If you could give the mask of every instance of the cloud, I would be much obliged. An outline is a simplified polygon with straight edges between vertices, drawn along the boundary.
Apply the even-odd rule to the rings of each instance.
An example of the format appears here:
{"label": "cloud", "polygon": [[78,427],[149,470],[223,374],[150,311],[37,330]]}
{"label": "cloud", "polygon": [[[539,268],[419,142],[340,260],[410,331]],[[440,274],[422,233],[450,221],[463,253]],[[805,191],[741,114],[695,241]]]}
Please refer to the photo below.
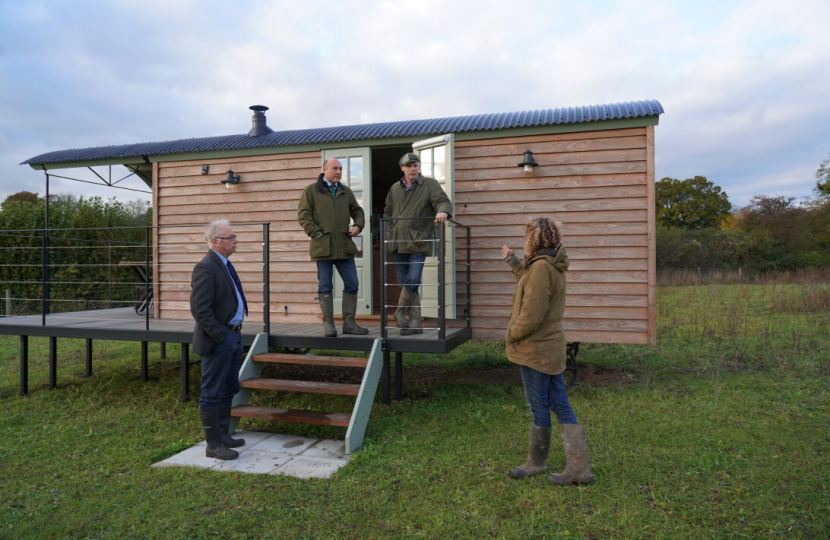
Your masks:
{"label": "cloud", "polygon": [[[824,0],[691,2],[679,1],[657,3],[638,0],[571,2],[435,0],[365,1],[253,1],[242,4],[216,1],[129,1],[45,2],[0,0],[0,112],[0,198],[18,190],[18,186],[42,186],[42,175],[16,164],[37,154],[61,149],[240,133],[250,128],[249,104],[269,105],[269,125],[278,130],[572,106],[658,98],[667,110],[657,129],[657,176],[690,177],[700,173],[724,188],[736,204],[745,204],[755,188],[787,190],[787,194],[807,195],[815,184],[812,173],[827,153],[830,139],[830,74],[830,6]],[[131,199],[133,193],[98,190],[99,194]],[[88,185],[67,183],[67,190],[90,193]]]}

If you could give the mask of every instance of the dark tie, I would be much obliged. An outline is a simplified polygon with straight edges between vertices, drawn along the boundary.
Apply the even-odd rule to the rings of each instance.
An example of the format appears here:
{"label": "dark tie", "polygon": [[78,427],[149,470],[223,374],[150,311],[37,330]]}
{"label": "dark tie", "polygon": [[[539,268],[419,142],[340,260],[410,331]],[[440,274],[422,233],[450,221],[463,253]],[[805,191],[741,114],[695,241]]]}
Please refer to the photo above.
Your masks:
{"label": "dark tie", "polygon": [[337,185],[336,183],[330,185],[330,189],[332,197],[335,198],[336,196]]}
{"label": "dark tie", "polygon": [[227,262],[227,267],[232,279],[236,286],[243,300],[244,312],[247,316],[248,312],[248,307],[242,287],[240,280],[233,266],[229,259]]}

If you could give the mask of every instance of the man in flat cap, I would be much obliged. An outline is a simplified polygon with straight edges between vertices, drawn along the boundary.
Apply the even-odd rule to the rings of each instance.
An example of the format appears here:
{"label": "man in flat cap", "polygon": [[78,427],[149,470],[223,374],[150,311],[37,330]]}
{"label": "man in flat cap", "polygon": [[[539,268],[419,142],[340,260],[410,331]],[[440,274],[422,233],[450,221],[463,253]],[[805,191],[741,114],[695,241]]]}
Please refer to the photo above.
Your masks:
{"label": "man in flat cap", "polygon": [[452,204],[449,198],[436,180],[420,174],[420,160],[417,154],[409,152],[400,158],[399,164],[404,176],[392,186],[385,201],[384,218],[395,218],[390,223],[388,231],[389,250],[392,254],[398,284],[403,287],[395,314],[396,322],[402,336],[423,333],[421,322],[421,302],[419,292],[425,258],[432,253],[433,235],[433,222],[443,224],[451,216]]}

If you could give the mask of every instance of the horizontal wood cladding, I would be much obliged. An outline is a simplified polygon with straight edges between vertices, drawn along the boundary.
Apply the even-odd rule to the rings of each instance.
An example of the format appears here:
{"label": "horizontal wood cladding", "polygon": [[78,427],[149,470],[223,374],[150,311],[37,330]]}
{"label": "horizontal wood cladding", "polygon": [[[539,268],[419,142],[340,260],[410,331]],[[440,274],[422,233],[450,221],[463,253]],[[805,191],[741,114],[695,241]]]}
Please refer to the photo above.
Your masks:
{"label": "horizontal wood cladding", "polygon": [[[621,343],[648,343],[654,330],[653,307],[649,303],[653,277],[649,237],[652,220],[653,163],[647,128],[626,129],[455,142],[455,220],[470,227],[470,295],[474,338],[502,339],[509,318],[516,281],[499,253],[504,243],[523,256],[525,222],[541,215],[558,220],[570,261],[564,325],[569,341]],[[172,227],[183,224],[203,224],[222,217],[230,219],[241,240],[232,261],[241,276],[251,308],[251,320],[262,320],[263,286],[262,225],[235,225],[244,222],[269,222],[270,305],[272,329],[278,332],[280,323],[319,323],[319,307],[315,299],[317,283],[316,265],[308,257],[308,238],[297,222],[297,206],[303,188],[318,177],[320,161],[319,152],[285,154],[158,164],[156,224],[171,226],[157,230],[156,259],[161,280],[157,293],[161,317],[188,318],[191,268],[207,251],[201,226]],[[456,228],[457,303],[462,310],[467,302],[465,229]],[[529,175],[518,165],[529,148],[539,164]],[[241,176],[240,183],[229,190],[220,183],[229,168]],[[208,174],[201,174],[203,164],[209,166]]]}
{"label": "horizontal wood cladding", "polygon": [[[470,251],[472,322],[474,337],[502,339],[509,319],[516,282],[508,267],[501,259],[500,245],[507,244],[522,258],[526,222],[534,217],[547,216],[559,222],[570,261],[564,325],[568,341],[647,343],[649,336],[649,243],[648,158],[646,129],[638,128],[599,132],[466,141],[455,144],[455,220],[470,227],[471,242]],[[465,230],[459,227],[456,232],[458,270],[455,278],[459,285],[458,306],[466,304]],[[529,175],[518,165],[527,149],[531,150],[538,165]]]}
{"label": "horizontal wood cladding", "polygon": [[[283,312],[286,304],[293,306],[292,313],[310,313],[316,294],[316,265],[308,259],[308,240],[297,222],[297,207],[303,188],[318,177],[320,165],[320,152],[301,153],[164,163],[159,164],[157,187],[157,225],[170,226],[159,229],[157,236],[158,287],[156,297],[161,317],[190,318],[189,309],[190,280],[193,266],[203,257],[207,249],[201,226],[192,227],[172,227],[183,224],[206,224],[215,219],[228,218],[240,240],[232,259],[245,289],[249,304],[251,320],[262,320],[263,282],[263,225],[240,225],[247,222],[267,222],[270,228],[270,294],[273,302],[279,296],[283,304],[279,306],[272,302],[271,309]],[[241,176],[239,183],[230,189],[221,183],[228,169]],[[209,165],[208,174],[202,174],[202,165]]]}

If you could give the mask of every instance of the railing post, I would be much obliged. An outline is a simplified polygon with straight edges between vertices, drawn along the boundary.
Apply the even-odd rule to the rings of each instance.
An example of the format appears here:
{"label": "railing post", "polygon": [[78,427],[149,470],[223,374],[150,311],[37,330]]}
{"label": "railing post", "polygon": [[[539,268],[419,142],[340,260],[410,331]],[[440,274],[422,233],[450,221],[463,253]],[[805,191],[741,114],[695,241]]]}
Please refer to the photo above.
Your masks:
{"label": "railing post", "polygon": [[263,330],[269,337],[271,333],[270,316],[270,223],[263,223],[263,313]]}
{"label": "railing post", "polygon": [[107,239],[108,261],[107,267],[108,271],[108,309],[112,309],[112,252],[111,241]]}
{"label": "railing post", "polygon": [[381,338],[385,340],[388,332],[387,325],[387,309],[386,305],[388,296],[387,291],[387,267],[386,260],[387,256],[386,249],[387,227],[387,223],[385,218],[380,218],[380,262],[381,270],[380,274],[381,282],[381,311],[380,322]]}
{"label": "railing post", "polygon": [[151,303],[150,290],[151,280],[152,280],[150,272],[150,233],[151,227],[149,226],[145,228],[145,299],[146,303],[145,324],[145,330],[149,331],[150,307]]}
{"label": "railing post", "polygon": [[446,258],[445,247],[446,224],[438,223],[439,230],[438,269],[438,301],[439,331],[439,338],[443,341],[446,337],[446,298],[445,283],[446,275],[445,266]]}
{"label": "railing post", "polygon": [[48,251],[47,246],[48,238],[46,229],[42,229],[42,234],[42,310],[42,326],[46,326],[46,317],[48,310],[48,302],[47,298],[49,293],[48,284]]}

